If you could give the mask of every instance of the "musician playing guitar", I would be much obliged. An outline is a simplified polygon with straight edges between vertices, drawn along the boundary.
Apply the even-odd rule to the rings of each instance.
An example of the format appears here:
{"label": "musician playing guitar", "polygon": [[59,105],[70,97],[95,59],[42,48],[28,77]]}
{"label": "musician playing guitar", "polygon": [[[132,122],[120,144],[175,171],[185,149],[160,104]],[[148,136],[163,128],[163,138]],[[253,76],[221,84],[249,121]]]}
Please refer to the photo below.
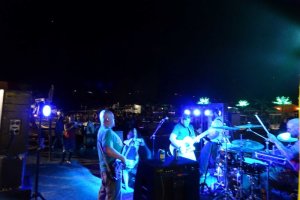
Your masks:
{"label": "musician playing guitar", "polygon": [[179,122],[174,126],[173,130],[170,135],[169,139],[171,143],[170,146],[170,151],[173,156],[174,154],[173,150],[177,150],[179,156],[190,159],[196,161],[196,157],[194,151],[195,150],[194,143],[198,143],[202,137],[206,136],[200,134],[200,135],[196,137],[193,125],[189,123],[191,122],[191,120],[190,115],[184,114],[181,117]]}
{"label": "musician playing guitar", "polygon": [[99,161],[100,169],[101,180],[101,185],[98,196],[98,199],[115,200],[122,200],[121,186],[122,182],[121,180],[122,174],[122,170],[119,166],[123,165],[115,165],[119,159],[123,164],[125,168],[128,164],[126,157],[121,154],[122,148],[123,148],[123,144],[121,139],[118,135],[113,129],[115,125],[114,114],[109,110],[104,109],[99,113],[100,126],[97,137],[97,144]]}
{"label": "musician playing guitar", "polygon": [[124,188],[126,191],[127,192],[133,192],[133,188],[129,187],[129,173],[130,171],[132,175],[135,175],[136,173],[136,168],[139,161],[139,147],[141,146],[145,146],[145,142],[143,138],[138,138],[138,133],[136,128],[133,128],[128,132],[126,141],[125,139],[123,143],[125,144],[122,151],[122,155],[123,155],[127,158],[128,164],[124,170],[123,168],[123,176],[124,184]]}

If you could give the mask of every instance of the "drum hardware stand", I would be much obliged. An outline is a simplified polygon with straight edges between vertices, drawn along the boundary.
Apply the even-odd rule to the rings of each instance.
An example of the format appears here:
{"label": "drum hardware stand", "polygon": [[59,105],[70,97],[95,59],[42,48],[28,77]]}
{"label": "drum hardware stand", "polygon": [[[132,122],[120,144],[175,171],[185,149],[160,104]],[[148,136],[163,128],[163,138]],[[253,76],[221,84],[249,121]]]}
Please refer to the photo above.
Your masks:
{"label": "drum hardware stand", "polygon": [[[266,200],[269,200],[269,168],[270,162],[268,162],[268,164],[266,168],[267,177],[266,192]],[[268,134],[269,132],[261,120],[258,115],[255,115],[255,116],[266,132]],[[269,140],[268,138],[264,138],[266,142],[266,152],[269,153]],[[254,133],[258,135],[260,134]]]}
{"label": "drum hardware stand", "polygon": [[[227,174],[228,172],[227,168],[228,166],[228,160],[227,156],[228,157],[227,145],[227,141],[226,139],[225,146],[225,152],[224,159],[225,157],[224,168],[224,172],[223,177],[224,175],[224,181],[225,189],[223,191],[224,193],[221,197],[225,196],[225,200],[227,200],[229,198],[233,200],[234,200],[234,199],[231,194],[231,192],[229,192],[228,185]],[[225,138],[226,136],[224,134],[224,130],[222,133]],[[214,200],[219,199],[219,197],[215,197],[217,198],[214,198]]]}
{"label": "drum hardware stand", "polygon": [[[249,174],[248,177],[249,177],[250,185],[250,194],[248,198],[245,200],[249,200],[262,199],[258,197],[257,196],[254,192],[255,181],[254,179],[256,178],[252,176],[253,174]],[[265,197],[261,198],[264,199],[264,198]],[[255,173],[254,175],[255,176]]]}
{"label": "drum hardware stand", "polygon": [[204,189],[205,186],[208,190],[210,194],[211,192],[211,188],[209,187],[208,186],[206,182],[207,175],[209,166],[209,160],[210,160],[213,147],[211,144],[209,155],[208,158],[208,162],[207,166],[205,170],[204,180],[203,181],[200,185],[200,192],[203,193]]}
{"label": "drum hardware stand", "polygon": [[243,195],[243,169],[242,169],[244,157],[243,159],[243,149],[242,151],[243,145],[243,138],[241,133],[240,135],[240,148],[238,154],[239,165],[236,179],[237,183],[239,187],[237,195],[237,199],[242,199]]}

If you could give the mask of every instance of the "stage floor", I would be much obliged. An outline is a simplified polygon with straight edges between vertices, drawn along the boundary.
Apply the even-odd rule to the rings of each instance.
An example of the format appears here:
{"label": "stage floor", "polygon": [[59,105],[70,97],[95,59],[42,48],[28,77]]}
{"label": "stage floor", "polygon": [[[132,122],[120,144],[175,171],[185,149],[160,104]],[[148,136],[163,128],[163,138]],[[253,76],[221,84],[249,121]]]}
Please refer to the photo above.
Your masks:
{"label": "stage floor", "polygon": [[[52,154],[51,159],[47,150],[40,152],[40,160],[37,189],[35,189],[37,160],[36,152],[33,151],[29,152],[26,158],[26,165],[23,184],[23,189],[31,189],[31,198],[34,195],[39,194],[47,200],[90,200],[97,199],[99,189],[101,185],[101,180],[99,177],[99,169],[98,158],[96,150],[80,151],[73,157],[71,164],[59,164],[61,152],[57,151]],[[201,188],[201,184],[204,180],[203,176],[199,181],[199,185],[200,199],[224,199],[226,194],[232,197],[238,193],[231,187],[236,185],[231,182],[230,184],[229,193],[224,192],[224,186],[219,184],[217,178],[213,174],[213,168],[209,171],[211,175],[207,177],[205,181],[208,187]],[[123,200],[132,200],[134,192],[127,192],[123,190]],[[261,199],[261,194],[260,189],[256,191],[257,199]],[[231,199],[239,199],[235,197]],[[249,199],[249,193],[247,194]]]}

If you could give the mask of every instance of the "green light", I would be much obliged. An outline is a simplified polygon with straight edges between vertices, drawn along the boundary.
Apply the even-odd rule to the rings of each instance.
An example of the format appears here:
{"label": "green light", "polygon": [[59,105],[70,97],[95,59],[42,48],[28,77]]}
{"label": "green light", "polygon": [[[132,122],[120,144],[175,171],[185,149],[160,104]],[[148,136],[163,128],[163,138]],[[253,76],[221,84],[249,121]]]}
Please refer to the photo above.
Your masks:
{"label": "green light", "polygon": [[282,96],[280,97],[276,97],[276,101],[273,101],[274,104],[281,105],[288,105],[292,104],[292,103],[289,98],[290,97],[286,97]]}
{"label": "green light", "polygon": [[209,103],[209,98],[205,97],[201,97],[197,103],[198,104],[209,104],[210,102]]}
{"label": "green light", "polygon": [[245,107],[249,105],[250,105],[248,101],[246,100],[239,100],[238,104],[235,105],[241,107]]}

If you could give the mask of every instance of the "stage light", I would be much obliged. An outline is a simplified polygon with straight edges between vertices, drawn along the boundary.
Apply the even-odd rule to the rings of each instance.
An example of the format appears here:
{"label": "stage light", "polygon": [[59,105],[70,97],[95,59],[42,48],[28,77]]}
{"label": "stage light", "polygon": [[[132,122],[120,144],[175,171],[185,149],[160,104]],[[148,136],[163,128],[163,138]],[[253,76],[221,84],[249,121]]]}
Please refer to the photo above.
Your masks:
{"label": "stage light", "polygon": [[189,115],[191,114],[191,111],[189,109],[185,109],[184,112],[184,114]]}
{"label": "stage light", "polygon": [[199,109],[195,109],[193,112],[193,115],[196,116],[200,116],[201,115],[201,111]]}
{"label": "stage light", "polygon": [[51,115],[51,107],[48,105],[44,105],[42,110],[43,116],[47,117]]}
{"label": "stage light", "polygon": [[207,108],[204,112],[204,115],[207,116],[212,116],[212,111],[208,109]]}

